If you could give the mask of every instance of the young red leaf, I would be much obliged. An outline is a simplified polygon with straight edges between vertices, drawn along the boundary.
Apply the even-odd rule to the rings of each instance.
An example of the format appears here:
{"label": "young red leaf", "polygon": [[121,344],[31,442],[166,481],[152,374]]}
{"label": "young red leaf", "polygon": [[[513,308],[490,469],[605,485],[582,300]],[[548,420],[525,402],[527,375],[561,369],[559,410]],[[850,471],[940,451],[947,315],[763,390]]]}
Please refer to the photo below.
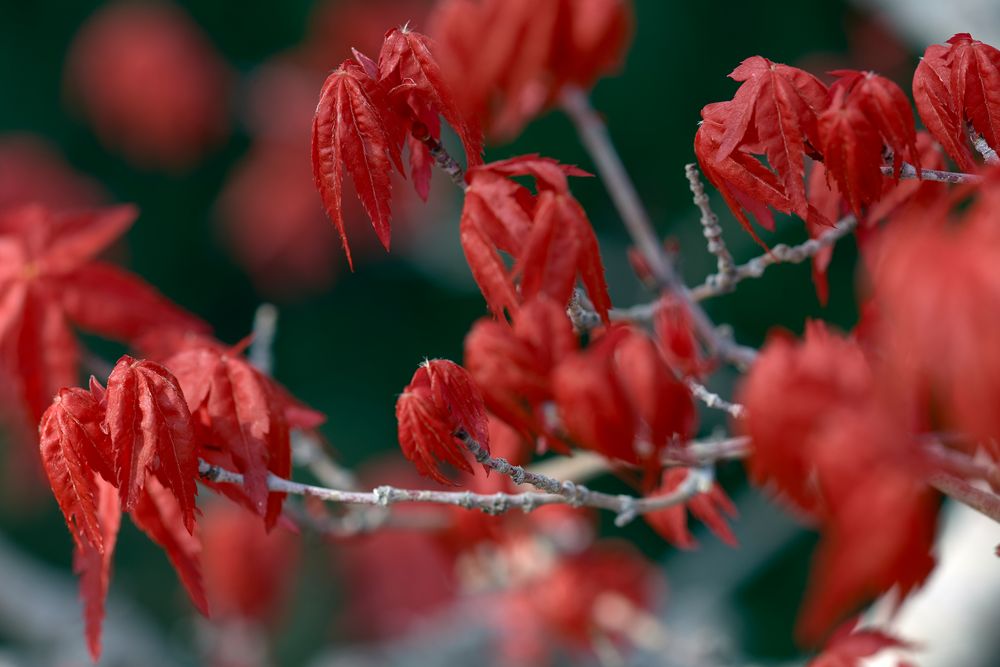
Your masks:
{"label": "young red leaf", "polygon": [[77,544],[74,551],[73,562],[73,569],[80,579],[80,594],[84,608],[85,634],[90,654],[95,663],[99,660],[101,652],[101,641],[102,627],[105,614],[105,602],[110,584],[112,560],[121,520],[121,509],[117,489],[110,483],[95,477],[95,484],[97,488],[98,521],[102,535],[101,547],[89,543]]}
{"label": "young red leaf", "polygon": [[424,35],[405,26],[387,31],[379,57],[379,82],[389,90],[391,95],[403,95],[420,109],[428,109],[441,114],[452,128],[457,132],[465,150],[467,165],[471,167],[482,163],[482,133],[475,119],[462,113],[456,103],[431,50],[431,41]]}
{"label": "young red leaf", "polygon": [[[926,483],[905,472],[885,467],[871,471],[859,480],[833,517],[824,527],[822,540],[815,555],[805,602],[799,616],[796,633],[801,642],[808,645],[819,644],[830,628],[861,605],[892,589],[898,591],[900,601],[923,583],[936,564],[932,552],[936,527],[937,503]],[[893,521],[885,522],[886,516],[891,516]]]}
{"label": "young red leaf", "polygon": [[[478,386],[482,388],[485,404],[489,410],[528,438],[551,434],[544,417],[545,404],[552,400],[550,376],[556,364],[577,349],[578,342],[565,311],[552,300],[542,296],[525,304],[518,314],[513,327],[493,319],[482,319],[475,324],[465,340],[465,365]],[[558,439],[550,437],[548,441],[558,446]]]}
{"label": "young red leaf", "polygon": [[174,376],[162,366],[154,362],[134,359],[126,355],[119,360],[108,379],[107,392],[107,422],[115,463],[116,482],[122,494],[122,506],[125,511],[133,510],[140,498],[142,489],[152,478],[146,471],[155,472],[178,501],[179,513],[188,532],[193,532],[198,461],[193,421],[183,394]]}
{"label": "young red leaf", "polygon": [[598,78],[619,68],[631,40],[634,20],[631,3],[626,0],[451,0],[438,3],[432,21],[432,33],[440,46],[442,66],[464,111],[481,119],[492,136],[511,139],[529,121],[545,109],[556,104],[562,91],[571,84],[589,90]]}
{"label": "young red leaf", "polygon": [[949,47],[935,44],[928,47],[915,70],[912,86],[913,97],[923,124],[963,172],[975,172],[977,167],[967,144],[963,124],[963,113],[953,94]]}
{"label": "young red leaf", "polygon": [[[771,486],[801,510],[811,513],[820,511],[823,500],[817,484],[816,449],[833,429],[846,419],[845,413],[852,413],[875,401],[873,372],[861,348],[854,342],[835,336],[820,323],[812,321],[807,328],[804,342],[796,344],[784,336],[771,336],[738,393],[737,400],[747,408],[745,427],[753,442],[752,453],[748,461],[749,473],[756,483]],[[858,442],[853,449],[862,450],[866,444]]]}
{"label": "young red leaf", "polygon": [[659,471],[659,461],[655,454],[672,441],[686,441],[695,433],[697,425],[697,412],[690,391],[672,372],[653,340],[638,331],[632,331],[630,335],[622,340],[617,346],[615,359],[621,381],[639,419],[639,440],[652,449],[642,456],[653,466],[649,472]]}
{"label": "young red leaf", "polygon": [[0,212],[0,248],[7,270],[0,272],[0,347],[26,412],[36,421],[61,387],[73,385],[78,381],[77,345],[69,326],[69,321],[95,333],[128,342],[155,327],[166,326],[206,331],[208,326],[169,303],[138,278],[98,262],[92,258],[129,227],[137,214],[133,207],[118,207],[86,212],[55,212],[39,206],[27,206]]}
{"label": "young red leaf", "polygon": [[949,39],[950,51],[948,55],[951,68],[951,90],[957,108],[961,109],[974,130],[985,138],[988,145],[992,147],[1000,146],[1000,50],[973,38],[967,33],[959,33]]}
{"label": "young red leaf", "polygon": [[[222,485],[221,490],[266,518],[268,528],[273,527],[280,514],[284,494],[269,494],[267,482],[269,472],[284,477],[290,472],[291,450],[289,432],[289,408],[293,406],[305,414],[310,411],[290,397],[282,387],[250,365],[246,360],[230,351],[209,345],[183,350],[167,359],[164,365],[174,372],[184,393],[189,409],[196,419],[199,438],[210,445],[204,448],[206,458],[221,465],[231,465],[245,477],[243,489],[236,489],[229,485]],[[318,424],[310,414],[305,424],[311,428]]]}
{"label": "young red leaf", "polygon": [[[567,176],[585,174],[579,170],[536,155],[526,155],[473,168],[467,178],[469,184],[462,219],[462,240],[467,260],[491,310],[499,317],[505,309],[516,315],[518,301],[543,293],[560,303],[568,302],[578,275],[584,284],[597,311],[606,321],[611,305],[596,237],[581,207],[568,191]],[[517,176],[533,176],[538,190],[537,197],[510,179]],[[505,251],[515,258],[514,270],[508,271],[498,251]],[[520,300],[514,280],[521,277]]]}
{"label": "young red leaf", "polygon": [[[705,524],[718,539],[734,548],[738,546],[737,540],[727,522],[726,517],[733,518],[737,517],[737,509],[720,485],[716,481],[709,492],[698,494],[688,502],[642,515],[648,524],[662,537],[675,546],[682,549],[694,549],[699,546],[689,530],[687,517],[688,511]],[[669,495],[675,491],[686,479],[690,472],[681,468],[670,468],[664,471],[659,485],[648,497],[652,498]]]}
{"label": "young red leaf", "polygon": [[100,521],[99,501],[100,491],[95,472],[109,480],[114,480],[111,468],[111,446],[108,436],[102,429],[104,412],[96,398],[88,391],[76,388],[61,390],[43,415],[39,426],[40,450],[43,465],[54,494],[78,549],[89,546],[99,553],[103,551],[103,532]]}
{"label": "young red leaf", "polygon": [[881,172],[884,147],[892,153],[896,177],[904,160],[917,168],[919,176],[919,157],[916,146],[916,134],[908,99],[896,84],[871,72],[841,70],[832,73],[840,77],[831,87],[831,103],[818,119],[820,147],[828,174],[836,180],[838,187],[856,216],[860,217],[862,208],[878,199],[884,190],[884,178]]}
{"label": "young red leaf", "polygon": [[635,464],[641,463],[635,445],[637,417],[628,394],[619,377],[614,363],[615,341],[622,333],[617,329],[586,350],[569,356],[555,368],[552,378],[552,386],[562,425],[575,443],[611,458]]}
{"label": "young red leaf", "polygon": [[349,59],[329,76],[323,86],[313,123],[312,140],[312,155],[314,178],[328,215],[334,221],[350,265],[352,262],[342,212],[342,185],[344,168],[351,177],[359,197],[383,246],[388,250],[390,241],[391,172],[394,164],[400,166],[400,145],[390,129],[386,115],[392,113],[386,106],[375,81],[371,80],[362,67]]}
{"label": "young red leaf", "polygon": [[[702,122],[695,135],[694,148],[696,156],[704,174],[719,191],[730,210],[744,228],[759,244],[764,245],[756,233],[746,214],[752,214],[761,226],[772,232],[776,224],[768,207],[784,213],[792,213],[794,208],[777,176],[747,150],[735,150],[723,160],[717,158],[726,130],[726,125],[735,101],[709,104],[701,110]],[[801,217],[808,218],[807,211],[795,210]]]}
{"label": "young red leaf", "polygon": [[489,437],[488,422],[482,397],[467,371],[450,361],[437,359],[428,361],[421,365],[397,401],[396,410],[400,446],[404,455],[411,461],[420,473],[444,484],[454,484],[438,468],[438,462],[447,463],[459,470],[472,473],[472,469],[466,458],[466,449],[455,433],[463,431],[489,453]]}
{"label": "young red leaf", "polygon": [[185,530],[187,510],[179,503],[175,494],[151,475],[146,481],[138,498],[130,512],[132,522],[154,542],[164,549],[195,607],[204,615],[208,617],[208,605],[203,586],[200,560],[201,542],[191,529]]}
{"label": "young red leaf", "polygon": [[816,149],[821,145],[817,128],[817,117],[828,104],[828,92],[818,79],[799,69],[771,61],[759,56],[753,56],[743,61],[729,76],[742,83],[727,110],[725,121],[725,132],[714,158],[716,164],[722,163],[741,147],[754,146],[754,152],[762,151],[771,167],[778,176],[793,210],[802,211],[807,209],[806,195],[803,181],[804,173],[804,156],[809,148]]}

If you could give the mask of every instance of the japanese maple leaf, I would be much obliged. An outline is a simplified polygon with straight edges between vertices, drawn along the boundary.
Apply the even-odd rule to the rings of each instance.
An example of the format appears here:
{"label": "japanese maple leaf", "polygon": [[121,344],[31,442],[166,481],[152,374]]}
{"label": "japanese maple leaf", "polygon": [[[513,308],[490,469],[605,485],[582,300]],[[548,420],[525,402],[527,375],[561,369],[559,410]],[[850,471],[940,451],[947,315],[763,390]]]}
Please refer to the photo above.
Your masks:
{"label": "japanese maple leaf", "polygon": [[[520,301],[542,293],[560,303],[568,302],[578,275],[585,286],[597,311],[606,320],[611,305],[596,237],[582,208],[569,192],[567,175],[585,175],[579,170],[536,155],[526,155],[477,167],[470,171],[467,178],[469,185],[460,225],[463,249],[473,274],[491,310],[500,318],[505,308],[514,316]],[[510,179],[519,176],[533,176],[538,191],[537,196]],[[514,269],[508,269],[501,256],[501,250],[514,258]]]}
{"label": "japanese maple leaf", "polygon": [[[726,544],[734,548],[738,546],[736,538],[727,522],[726,517],[733,518],[737,517],[737,509],[720,485],[716,481],[708,492],[698,494],[688,501],[674,506],[644,514],[643,518],[663,538],[680,549],[696,549],[698,544],[688,528],[688,513],[692,514],[708,527],[713,534]],[[652,498],[671,495],[686,479],[690,472],[682,468],[670,468],[664,471],[659,485],[648,497]]]}
{"label": "japanese maple leaf", "polygon": [[347,59],[328,77],[322,88],[314,119],[312,137],[312,156],[314,177],[324,205],[340,236],[349,264],[353,266],[342,214],[342,193],[344,170],[350,175],[360,199],[381,243],[388,251],[390,240],[391,173],[394,165],[402,173],[400,150],[403,137],[383,91],[361,64]]}
{"label": "japanese maple leaf", "polygon": [[103,430],[104,410],[99,400],[89,391],[77,388],[68,388],[60,390],[42,417],[39,427],[40,448],[42,463],[57,501],[79,551],[87,546],[99,552],[103,551],[103,529],[101,524],[99,477],[114,483],[115,478],[111,465],[111,443],[107,433]]}
{"label": "japanese maple leaf", "polygon": [[84,608],[85,634],[90,654],[95,663],[99,660],[101,652],[101,639],[102,627],[105,614],[105,603],[110,583],[112,559],[121,520],[121,509],[117,489],[110,483],[96,476],[94,481],[97,491],[97,519],[101,532],[101,545],[89,543],[76,544],[73,557],[73,571],[80,579],[80,594]]}
{"label": "japanese maple leaf", "polygon": [[632,38],[634,23],[632,3],[627,0],[451,0],[439,3],[432,18],[432,33],[440,45],[442,67],[456,92],[456,97],[463,108],[480,119],[494,137],[511,138],[531,119],[557,102],[562,91],[571,84],[586,89],[591,88],[597,79],[616,70],[621,64]]}
{"label": "japanese maple leaf", "polygon": [[473,119],[462,114],[443,78],[427,37],[404,26],[387,32],[377,63],[358,51],[354,51],[355,60],[346,61],[328,77],[322,88],[313,124],[312,147],[314,178],[328,214],[338,229],[350,265],[351,259],[342,216],[342,186],[344,169],[351,176],[356,190],[382,244],[388,250],[390,242],[391,174],[393,167],[404,174],[401,156],[403,145],[409,144],[411,171],[418,194],[427,198],[431,168],[430,142],[439,140],[440,130],[439,116],[443,116],[462,139],[469,167],[481,163],[482,142],[481,133]]}
{"label": "japanese maple leaf", "polygon": [[966,140],[963,110],[954,96],[951,66],[951,47],[935,44],[927,48],[915,71],[912,84],[912,91],[917,110],[925,127],[941,145],[945,152],[953,159],[963,172],[976,172],[977,166]]}
{"label": "japanese maple leaf", "polygon": [[484,318],[475,324],[465,339],[465,366],[482,391],[486,408],[530,440],[546,434],[549,443],[559,447],[560,443],[546,423],[544,413],[548,402],[552,401],[551,374],[556,365],[568,355],[578,349],[578,342],[564,308],[543,294],[527,303],[520,309],[513,325],[491,318]]}
{"label": "japanese maple leaf", "polygon": [[726,133],[726,121],[734,101],[708,104],[701,110],[702,121],[695,135],[694,144],[695,153],[704,174],[720,193],[730,210],[744,228],[759,244],[763,245],[746,214],[751,214],[761,226],[770,231],[774,231],[775,223],[770,208],[789,214],[793,212],[793,207],[778,177],[747,150],[735,150],[723,160],[717,160],[716,156]]}
{"label": "japanese maple leaf", "polygon": [[140,499],[143,487],[156,476],[176,500],[182,524],[190,534],[194,529],[196,482],[198,474],[198,458],[194,424],[183,393],[175,377],[164,367],[154,362],[134,359],[126,355],[118,361],[109,377],[106,396],[107,406],[106,423],[111,442],[117,485],[122,495],[122,509],[132,511]]}
{"label": "japanese maple leaf", "polygon": [[[746,433],[752,438],[753,450],[747,465],[755,483],[770,486],[798,509],[821,518],[834,511],[852,494],[858,478],[868,467],[888,465],[911,470],[915,459],[909,434],[912,428],[904,413],[877,381],[876,373],[858,342],[835,335],[818,322],[809,322],[803,342],[795,343],[782,335],[771,336],[738,393],[738,400],[747,408]],[[844,435],[854,430],[855,438]]]}
{"label": "japanese maple leaf", "polygon": [[[387,31],[378,61],[379,84],[389,91],[390,97],[406,100],[410,107],[409,112],[426,125],[434,122],[439,113],[457,133],[462,142],[469,168],[482,163],[482,132],[473,117],[463,114],[455,101],[432,51],[432,43],[426,36],[405,26]],[[433,132],[434,127],[429,125],[428,130]]]}
{"label": "japanese maple leaf", "polygon": [[459,470],[466,472],[473,471],[466,457],[467,450],[456,434],[463,431],[489,453],[488,421],[481,393],[466,370],[450,361],[435,359],[421,365],[397,401],[396,412],[400,447],[405,457],[413,463],[419,473],[445,484],[455,484],[438,469],[439,462],[447,463]]}
{"label": "japanese maple leaf", "polygon": [[958,33],[948,40],[948,46],[932,45],[927,49],[914,74],[913,92],[918,111],[927,128],[963,171],[971,172],[977,170],[966,140],[966,123],[976,133],[982,136],[990,147],[996,149],[1000,140],[1000,50],[973,38],[967,33]]}
{"label": "japanese maple leaf", "polygon": [[555,368],[552,378],[553,392],[563,427],[575,443],[610,458],[638,464],[640,458],[635,446],[635,438],[638,426],[636,414],[627,390],[618,374],[614,361],[615,344],[622,334],[620,330],[607,334],[597,343],[580,352],[570,355]]}
{"label": "japanese maple leaf", "polygon": [[[932,492],[924,482],[902,471],[884,467],[874,469],[856,481],[852,492],[823,527],[821,542],[815,554],[805,601],[799,617],[796,633],[801,643],[815,645],[845,616],[891,589],[898,590],[900,601],[923,583],[936,564],[932,552],[936,527],[937,503]],[[894,518],[889,524],[884,521],[886,515]]]}
{"label": "japanese maple leaf", "polygon": [[1000,413],[992,407],[1000,397],[1000,351],[987,342],[1000,335],[1000,319],[995,304],[1000,304],[1000,284],[997,280],[995,258],[1000,246],[992,221],[999,191],[993,181],[984,185],[979,199],[959,221],[928,210],[919,210],[910,219],[898,220],[875,243],[871,252],[872,290],[879,312],[878,338],[892,390],[913,398],[944,429],[956,429],[985,444],[1000,436]]}
{"label": "japanese maple leaf", "polygon": [[831,72],[840,78],[830,87],[831,103],[820,115],[818,121],[820,148],[828,175],[833,177],[854,214],[860,218],[863,207],[877,200],[884,191],[882,168],[884,148],[892,152],[894,176],[898,179],[903,160],[916,167],[919,177],[920,169],[915,128],[908,99],[896,84],[873,73],[848,70]]}
{"label": "japanese maple leaf", "polygon": [[135,525],[164,550],[195,607],[204,615],[208,617],[208,604],[204,589],[200,560],[201,550],[201,540],[197,534],[184,528],[186,510],[179,502],[175,494],[157,480],[156,476],[150,476],[130,513],[130,517]]}
{"label": "japanese maple leaf", "polygon": [[29,417],[36,422],[59,388],[77,384],[79,353],[70,323],[98,335],[128,342],[152,328],[166,326],[203,331],[208,327],[167,300],[139,278],[110,265],[94,261],[94,257],[129,229],[137,214],[135,208],[126,206],[79,213],[54,212],[38,206],[28,206],[0,212],[0,251],[5,261],[0,273],[0,352],[7,379],[16,386]]}
{"label": "japanese maple leaf", "polygon": [[228,349],[213,345],[194,345],[169,357],[164,363],[177,377],[195,422],[199,440],[204,443],[202,453],[206,460],[227,467],[231,466],[244,475],[245,485],[241,488],[221,484],[217,488],[266,518],[268,528],[272,527],[280,514],[284,494],[269,494],[267,481],[269,473],[288,478],[291,471],[290,425],[313,428],[318,425],[312,418],[304,422],[292,411],[300,406],[282,387],[248,363],[236,349]]}
{"label": "japanese maple leaf", "polygon": [[[727,203],[744,226],[752,233],[742,209],[750,210],[767,229],[773,228],[773,222],[767,210],[768,205],[782,212],[792,212],[804,219],[817,214],[808,207],[804,182],[804,158],[806,154],[816,155],[820,145],[817,117],[828,105],[828,91],[818,79],[800,69],[773,62],[759,55],[744,60],[729,76],[742,84],[730,102],[706,107],[701,114],[705,120],[696,137],[696,155],[710,180],[722,189]],[[770,169],[759,162],[755,155],[765,156]]]}
{"label": "japanese maple leaf", "polygon": [[806,208],[803,158],[809,148],[815,150],[820,144],[817,127],[817,117],[828,105],[828,92],[821,82],[812,75],[797,68],[773,62],[760,56],[752,56],[741,63],[729,76],[742,84],[734,97],[726,119],[726,130],[714,159],[717,163],[725,160],[739,147],[755,146],[753,152],[762,152],[780,179],[791,204],[798,211]]}

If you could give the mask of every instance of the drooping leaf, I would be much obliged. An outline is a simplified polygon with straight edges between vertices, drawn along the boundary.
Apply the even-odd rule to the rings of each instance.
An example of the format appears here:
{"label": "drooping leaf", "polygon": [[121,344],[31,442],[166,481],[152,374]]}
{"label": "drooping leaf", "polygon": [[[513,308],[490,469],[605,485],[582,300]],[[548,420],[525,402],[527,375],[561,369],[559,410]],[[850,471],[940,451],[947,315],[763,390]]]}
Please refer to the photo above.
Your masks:
{"label": "drooping leaf", "polygon": [[73,562],[73,569],[80,579],[80,595],[84,608],[85,634],[90,654],[95,663],[99,660],[101,652],[101,639],[103,622],[105,614],[105,602],[109,588],[113,555],[121,520],[121,508],[117,490],[110,482],[94,477],[97,490],[98,522],[101,528],[102,540],[100,548],[90,543],[77,544],[74,551]]}
{"label": "drooping leaf", "polygon": [[909,101],[896,84],[871,72],[841,70],[832,72],[840,78],[831,86],[831,103],[819,117],[820,148],[828,174],[836,180],[838,187],[857,217],[861,217],[862,208],[877,200],[884,190],[882,173],[883,147],[892,152],[894,175],[898,178],[900,167],[904,161],[920,169],[915,130]]}
{"label": "drooping leaf", "polygon": [[203,585],[200,561],[201,540],[191,529],[185,530],[187,510],[179,503],[176,495],[159,481],[156,476],[150,475],[130,512],[132,522],[154,542],[163,548],[194,605],[203,615],[208,616],[208,605]]}
{"label": "drooping leaf", "polygon": [[352,263],[342,212],[342,194],[344,170],[350,175],[357,193],[383,246],[388,250],[390,241],[391,172],[395,163],[401,171],[400,145],[390,131],[385,101],[379,98],[377,85],[356,62],[347,60],[330,75],[323,86],[313,123],[312,140],[312,155],[314,178],[328,215],[338,230],[349,264]]}
{"label": "drooping leaf", "polygon": [[399,441],[404,456],[411,461],[420,473],[444,484],[454,484],[438,468],[438,462],[447,463],[459,470],[471,473],[472,469],[466,457],[467,450],[456,434],[461,430],[477,441],[484,450],[489,452],[489,436],[488,421],[482,397],[467,371],[450,361],[437,359],[428,361],[421,365],[397,401],[396,407]]}
{"label": "drooping leaf", "polygon": [[963,123],[963,113],[952,91],[952,80],[950,66],[949,47],[935,44],[928,47],[915,70],[912,86],[913,97],[919,114],[924,125],[963,172],[972,172],[976,171],[976,165],[966,141]]}
{"label": "drooping leaf", "polygon": [[103,551],[103,532],[100,520],[100,489],[95,473],[109,480],[114,480],[111,465],[111,446],[108,436],[101,428],[104,418],[104,412],[99,403],[91,393],[81,388],[61,389],[43,415],[39,427],[39,444],[43,466],[54,494],[79,550],[89,545],[99,553]]}
{"label": "drooping leaf", "polygon": [[457,104],[432,52],[430,40],[424,35],[404,26],[387,31],[379,57],[379,82],[389,90],[391,95],[404,96],[415,101],[418,108],[425,108],[442,115],[451,127],[457,132],[465,150],[467,165],[472,167],[482,163],[483,140],[477,119],[462,112]]}
{"label": "drooping leaf", "polygon": [[[737,509],[720,485],[716,481],[708,492],[698,494],[685,503],[647,513],[642,516],[661,537],[680,549],[697,549],[698,543],[688,528],[688,513],[692,514],[708,527],[715,536],[730,547],[737,547],[738,543],[727,521],[727,516],[731,519],[737,517]],[[669,468],[664,471],[659,485],[648,497],[652,498],[670,495],[685,481],[690,472],[681,468]]]}
{"label": "drooping leaf", "polygon": [[194,529],[196,482],[198,471],[197,448],[193,420],[177,380],[166,368],[154,362],[134,359],[126,355],[119,360],[108,379],[107,394],[107,422],[115,463],[115,473],[124,511],[131,511],[140,499],[142,489],[153,477],[148,472],[156,473],[166,487],[176,498],[183,524],[190,534]]}

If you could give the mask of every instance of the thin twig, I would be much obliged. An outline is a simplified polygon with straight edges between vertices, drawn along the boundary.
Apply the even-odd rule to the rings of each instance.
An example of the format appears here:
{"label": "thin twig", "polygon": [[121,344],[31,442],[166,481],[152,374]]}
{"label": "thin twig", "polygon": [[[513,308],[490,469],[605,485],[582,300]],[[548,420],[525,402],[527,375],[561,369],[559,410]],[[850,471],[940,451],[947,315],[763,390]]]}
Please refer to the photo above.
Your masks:
{"label": "thin twig", "polygon": [[[981,175],[921,168],[921,176],[918,177],[915,167],[908,163],[903,163],[900,173],[900,179],[915,179],[919,178],[922,180],[958,184],[974,184],[982,181]],[[893,167],[888,165],[881,168],[884,175],[893,176]]]}
{"label": "thin twig", "polygon": [[[274,492],[313,497],[330,503],[382,507],[400,503],[423,503],[453,506],[471,510],[476,509],[491,515],[501,514],[513,509],[529,512],[544,505],[560,505],[583,506],[611,511],[616,514],[615,525],[623,526],[642,514],[674,506],[710,489],[714,477],[711,467],[691,469],[688,476],[673,493],[651,498],[638,498],[626,495],[614,495],[592,491],[576,484],[572,496],[553,493],[509,493],[480,494],[469,492],[401,489],[389,486],[378,486],[370,492],[346,491],[293,482],[272,474],[268,474],[268,489]],[[203,461],[199,462],[199,473],[204,479],[218,483],[244,484],[243,475]]]}
{"label": "thin twig", "polygon": [[[761,277],[769,266],[782,263],[793,264],[801,263],[811,258],[824,249],[833,246],[841,239],[853,232],[857,224],[853,216],[847,216],[815,238],[793,246],[778,244],[765,253],[737,266],[729,281],[722,281],[719,273],[711,275],[701,284],[691,290],[692,297],[698,301],[704,300],[731,292],[737,284],[744,280]],[[610,316],[613,321],[647,322],[652,320],[661,302],[658,300],[625,308],[612,309]],[[587,314],[579,319],[583,322],[590,323],[594,318]]]}
{"label": "thin twig", "polygon": [[1000,496],[982,490],[960,478],[945,472],[935,472],[928,475],[927,481],[932,486],[952,499],[964,504],[999,523],[1000,523]]}
{"label": "thin twig", "polygon": [[711,209],[709,198],[705,192],[696,163],[690,163],[685,166],[685,172],[687,176],[695,205],[699,208],[701,214],[700,221],[703,228],[703,234],[707,241],[708,251],[717,258],[717,272],[721,280],[728,280],[735,271],[736,267],[733,257],[726,245],[723,236],[723,232],[717,216]]}
{"label": "thin twig", "polygon": [[449,177],[455,185],[464,191],[467,186],[464,171],[460,164],[450,155],[441,142],[425,131],[419,134],[415,130],[413,136],[427,147],[437,166],[443,170]]}
{"label": "thin twig", "polygon": [[710,391],[703,385],[691,378],[685,378],[684,382],[694,397],[701,401],[709,408],[722,410],[735,419],[743,419],[746,415],[746,409],[741,404],[729,402],[717,394]]}
{"label": "thin twig", "polygon": [[688,289],[679,278],[659,239],[608,133],[606,126],[591,105],[585,92],[576,87],[565,87],[562,94],[561,105],[574,124],[584,146],[589,152],[630,236],[645,260],[660,289],[677,296],[690,314],[696,331],[713,355],[744,369],[751,365],[756,355],[754,349],[739,346],[721,335],[712,321],[692,297]]}
{"label": "thin twig", "polygon": [[983,135],[979,133],[972,127],[971,122],[966,126],[969,138],[977,152],[983,157],[986,164],[991,165],[1000,164],[1000,158],[994,148],[990,146]]}

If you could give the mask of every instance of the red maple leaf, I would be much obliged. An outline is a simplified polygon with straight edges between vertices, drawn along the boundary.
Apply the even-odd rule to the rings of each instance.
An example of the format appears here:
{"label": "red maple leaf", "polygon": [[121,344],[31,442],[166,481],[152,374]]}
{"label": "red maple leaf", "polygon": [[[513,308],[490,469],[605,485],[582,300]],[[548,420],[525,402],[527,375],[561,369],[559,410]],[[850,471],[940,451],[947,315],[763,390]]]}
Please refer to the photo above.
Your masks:
{"label": "red maple leaf", "polygon": [[864,658],[871,657],[885,649],[898,648],[911,648],[910,644],[875,628],[858,628],[858,618],[845,623],[831,636],[822,653],[811,660],[806,667],[861,667],[865,663]]}
{"label": "red maple leaf", "polygon": [[632,38],[634,20],[631,3],[626,0],[452,0],[439,3],[431,20],[433,35],[440,45],[442,65],[461,105],[469,114],[479,118],[494,137],[511,138],[531,119],[558,101],[560,93],[568,84],[590,89],[598,78],[619,68]]}
{"label": "red maple leaf", "polygon": [[465,366],[482,391],[486,407],[495,415],[514,428],[527,440],[545,435],[549,444],[566,449],[548,426],[545,416],[546,404],[552,401],[551,372],[559,362],[578,348],[578,342],[564,309],[547,297],[541,295],[525,304],[519,311],[513,325],[491,318],[480,319],[465,338]]}
{"label": "red maple leaf", "polygon": [[84,607],[85,633],[90,654],[95,664],[99,659],[101,652],[101,637],[103,621],[105,613],[105,603],[110,583],[112,559],[121,520],[121,509],[117,489],[110,483],[95,476],[95,483],[97,490],[97,516],[102,538],[100,546],[89,543],[77,544],[74,551],[73,562],[74,573],[80,578],[80,593]]}
{"label": "red maple leaf", "polygon": [[31,421],[37,421],[59,388],[78,383],[78,349],[69,322],[98,335],[128,342],[149,329],[166,326],[203,331],[208,327],[167,300],[139,278],[110,265],[94,261],[94,257],[128,229],[136,217],[136,209],[126,206],[79,213],[57,213],[34,205],[0,212],[0,249],[5,261],[0,273],[0,350],[7,379],[16,386]]}
{"label": "red maple leaf", "polygon": [[184,529],[186,511],[173,492],[159,482],[156,477],[150,476],[130,513],[133,523],[164,550],[195,607],[204,615],[208,617],[208,605],[203,584],[200,560],[201,540],[195,532]]}
{"label": "red maple leaf", "polygon": [[918,176],[920,172],[919,156],[917,151],[915,128],[909,102],[902,90],[894,83],[873,73],[848,70],[831,72],[840,78],[830,87],[831,102],[818,118],[820,146],[828,176],[832,176],[855,215],[861,217],[862,208],[878,199],[884,191],[884,178],[881,172],[884,148],[892,152],[894,173],[897,179],[904,160],[917,168]]}
{"label": "red maple leaf", "polygon": [[143,487],[149,484],[155,475],[176,499],[182,524],[190,534],[194,529],[196,482],[198,471],[197,445],[193,421],[184,396],[176,379],[166,368],[154,362],[134,359],[125,355],[117,363],[108,379],[106,420],[113,453],[117,485],[122,495],[122,509],[130,512],[139,501]]}
{"label": "red maple leaf", "polygon": [[421,365],[397,401],[396,408],[399,441],[402,452],[420,473],[444,484],[455,484],[438,469],[438,462],[448,463],[459,470],[471,473],[472,469],[466,457],[467,450],[456,434],[463,431],[489,453],[488,421],[481,393],[466,370],[450,361],[435,358]]}
{"label": "red maple leaf", "polygon": [[967,142],[966,123],[977,133],[981,135],[990,147],[996,148],[1000,139],[1000,80],[1000,50],[974,39],[967,33],[958,33],[948,40],[947,45],[931,45],[925,52],[914,74],[913,93],[918,111],[924,124],[963,171],[974,172],[977,168]]}
{"label": "red maple leaf", "polygon": [[[699,545],[688,528],[688,513],[692,514],[708,527],[713,534],[726,544],[734,548],[738,546],[736,538],[727,522],[726,517],[735,518],[738,513],[736,507],[722,488],[717,482],[713,482],[712,488],[707,492],[698,494],[686,502],[644,514],[643,518],[661,537],[680,549],[695,549]],[[664,471],[659,485],[648,497],[652,498],[670,495],[685,481],[691,472],[682,468],[669,468]]]}
{"label": "red maple leaf", "polygon": [[199,440],[204,443],[201,453],[209,462],[227,467],[231,466],[244,475],[245,486],[211,485],[216,489],[265,517],[268,529],[274,526],[281,512],[284,494],[270,494],[268,490],[268,473],[287,478],[291,471],[290,426],[308,429],[315,428],[324,418],[298,403],[282,387],[248,363],[237,351],[212,344],[193,344],[166,359],[163,364],[175,373],[195,422]]}
{"label": "red maple leaf", "polygon": [[[536,155],[526,155],[473,168],[467,176],[468,186],[461,222],[461,240],[469,266],[490,308],[497,317],[502,317],[504,309],[515,315],[520,302],[542,293],[559,303],[568,303],[578,276],[584,284],[597,311],[606,322],[611,305],[596,236],[582,208],[569,192],[567,177],[586,175],[582,171]],[[532,176],[536,182],[537,195],[510,179],[519,176]],[[501,250],[514,258],[514,268],[508,269],[501,256]]]}
{"label": "red maple leaf", "polygon": [[99,499],[100,493],[98,475],[111,482],[115,480],[111,464],[111,441],[102,427],[104,420],[104,411],[99,400],[89,391],[77,388],[61,389],[42,417],[39,426],[40,451],[43,465],[54,494],[79,550],[88,545],[100,552],[103,548],[103,531],[100,520]]}
{"label": "red maple leaf", "polygon": [[342,181],[345,168],[383,246],[388,250],[390,241],[391,172],[394,166],[402,173],[400,152],[402,136],[382,90],[360,64],[348,59],[328,77],[322,88],[313,124],[312,143],[313,170],[316,184],[328,214],[333,221],[340,236],[349,264],[353,267],[342,215]]}

